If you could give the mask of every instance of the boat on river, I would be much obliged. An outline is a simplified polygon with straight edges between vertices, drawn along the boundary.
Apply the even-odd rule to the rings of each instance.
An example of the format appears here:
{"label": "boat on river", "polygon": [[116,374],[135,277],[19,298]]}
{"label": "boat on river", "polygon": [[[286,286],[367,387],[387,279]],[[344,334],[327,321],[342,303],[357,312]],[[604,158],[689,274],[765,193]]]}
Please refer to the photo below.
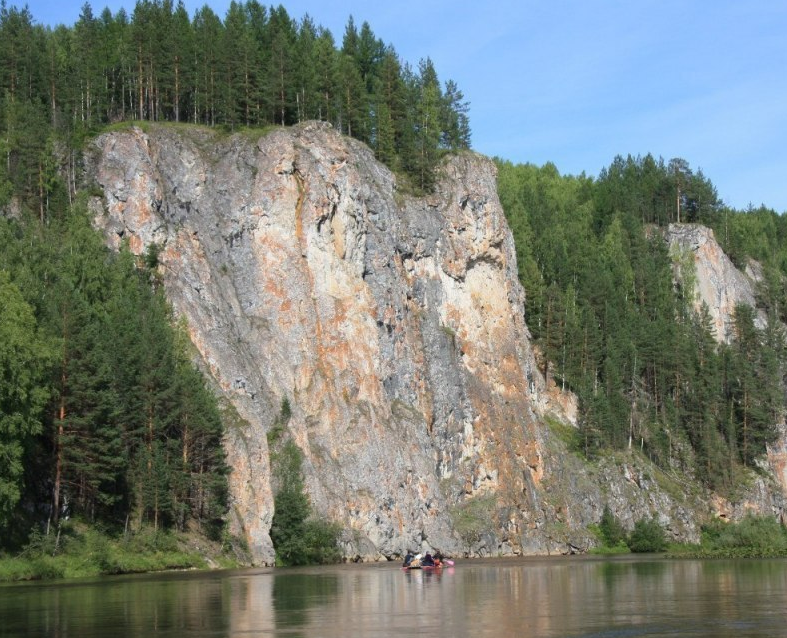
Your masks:
{"label": "boat on river", "polygon": [[452,560],[443,560],[439,558],[433,558],[431,554],[427,553],[424,557],[420,554],[412,556],[408,553],[405,559],[402,569],[407,570],[439,570],[447,565],[451,566],[454,564]]}

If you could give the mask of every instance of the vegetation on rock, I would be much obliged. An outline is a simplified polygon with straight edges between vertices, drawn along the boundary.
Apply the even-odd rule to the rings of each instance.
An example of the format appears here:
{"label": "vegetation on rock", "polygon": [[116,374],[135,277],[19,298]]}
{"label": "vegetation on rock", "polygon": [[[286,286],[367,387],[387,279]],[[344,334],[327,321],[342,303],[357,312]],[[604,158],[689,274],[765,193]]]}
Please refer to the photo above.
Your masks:
{"label": "vegetation on rock", "polygon": [[272,456],[272,469],[276,486],[274,500],[274,515],[270,531],[277,559],[277,564],[289,566],[313,564],[322,564],[340,562],[341,556],[337,544],[340,526],[318,518],[312,510],[309,498],[305,492],[301,470],[303,454],[291,439],[286,439],[277,445]]}
{"label": "vegetation on rock", "polygon": [[[578,445],[589,458],[611,449],[638,448],[659,466],[698,477],[706,485],[723,493],[732,493],[743,470],[754,467],[776,435],[776,425],[784,413],[785,338],[784,334],[786,251],[776,238],[787,234],[787,220],[768,209],[734,211],[723,205],[710,181],[682,160],[662,161],[650,157],[617,159],[596,178],[561,176],[552,164],[538,167],[499,161],[498,193],[515,238],[520,278],[527,293],[526,319],[540,353],[541,371],[561,387],[575,392],[580,400]],[[681,256],[671,255],[659,227],[676,221],[702,223],[714,229],[722,247],[742,266],[750,258],[760,259],[764,274],[757,299],[768,321],[759,328],[753,308],[741,304],[735,310],[732,343],[717,344],[707,312],[695,312],[691,277],[673,278],[673,262]]]}
{"label": "vegetation on rock", "polygon": [[[98,17],[86,2],[75,25],[51,29],[36,24],[28,9],[0,6],[0,128],[5,132],[0,147],[0,206],[15,192],[23,192],[32,207],[47,216],[59,194],[58,169],[70,172],[68,188],[73,190],[74,150],[85,137],[105,125],[123,121],[188,122],[233,130],[320,120],[331,123],[336,129],[370,145],[381,162],[409,176],[416,189],[429,190],[434,182],[434,169],[443,151],[470,147],[468,104],[454,81],[441,82],[430,59],[421,60],[415,69],[401,60],[392,46],[383,44],[366,22],[359,29],[350,17],[339,46],[330,31],[315,24],[308,16],[296,22],[281,5],[268,8],[254,0],[231,3],[223,20],[206,4],[190,17],[183,4],[167,0],[137,1],[132,12],[103,10]],[[59,150],[59,162],[52,151]]]}

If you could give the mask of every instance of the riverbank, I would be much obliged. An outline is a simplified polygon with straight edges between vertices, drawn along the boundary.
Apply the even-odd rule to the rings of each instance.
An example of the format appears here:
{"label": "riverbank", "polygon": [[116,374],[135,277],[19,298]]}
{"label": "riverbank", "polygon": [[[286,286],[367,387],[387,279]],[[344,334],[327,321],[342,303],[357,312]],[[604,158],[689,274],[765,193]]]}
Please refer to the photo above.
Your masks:
{"label": "riverbank", "polygon": [[139,573],[186,569],[208,569],[237,567],[245,564],[230,542],[220,543],[193,532],[181,533],[145,529],[133,534],[111,535],[86,526],[74,526],[57,534],[35,535],[23,551],[16,555],[0,555],[0,582],[80,578],[104,575]]}

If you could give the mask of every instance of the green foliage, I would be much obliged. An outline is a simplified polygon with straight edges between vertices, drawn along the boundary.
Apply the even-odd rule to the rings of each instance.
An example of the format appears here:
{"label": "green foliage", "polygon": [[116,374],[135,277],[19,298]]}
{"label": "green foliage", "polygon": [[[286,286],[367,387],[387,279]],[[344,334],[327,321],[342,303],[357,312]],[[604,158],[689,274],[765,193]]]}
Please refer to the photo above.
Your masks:
{"label": "green foliage", "polygon": [[610,547],[614,547],[622,543],[625,544],[627,534],[625,529],[612,512],[607,504],[605,505],[599,525],[599,532],[603,541],[605,546]]}
{"label": "green foliage", "polygon": [[780,555],[787,555],[787,531],[773,516],[760,516],[748,515],[738,523],[725,523],[720,520],[702,527],[702,548],[710,551],[735,555],[739,555],[743,552],[753,552],[757,555],[767,556]]}
{"label": "green foliage", "polygon": [[675,557],[690,558],[767,558],[787,556],[787,529],[773,516],[748,515],[739,522],[727,522],[717,519],[702,526],[701,545],[676,548],[672,553]]}
{"label": "green foliage", "polygon": [[272,459],[274,478],[278,486],[274,498],[274,515],[270,532],[277,558],[277,563],[288,566],[339,562],[341,556],[336,543],[340,529],[337,525],[314,517],[308,496],[305,492],[301,473],[302,453],[292,440],[286,440],[278,448]]}
{"label": "green foliage", "polygon": [[69,523],[47,535],[35,530],[28,544],[18,557],[0,559],[0,581],[33,580],[82,577],[204,567],[205,561],[202,552],[189,549],[189,538],[184,535],[144,527],[136,534],[109,533],[99,528]]}
{"label": "green foliage", "polygon": [[[787,237],[783,219],[762,210],[739,214],[723,207],[709,181],[680,158],[666,163],[650,157],[617,159],[594,181],[584,177],[561,176],[552,164],[538,167],[498,161],[498,186],[501,202],[514,235],[520,278],[527,294],[525,311],[542,373],[579,397],[579,448],[589,458],[613,449],[638,449],[664,470],[689,470],[711,488],[731,495],[743,468],[753,466],[776,435],[774,428],[784,410],[785,338],[781,326],[787,306],[787,259],[781,258],[777,237]],[[733,343],[718,345],[707,309],[695,310],[696,276],[691,255],[671,253],[656,226],[677,222],[701,222],[724,231],[724,245],[739,247],[738,262],[745,263],[745,253],[766,259],[759,300],[769,319],[765,328],[757,327],[749,307],[736,308]],[[744,242],[741,227],[753,232],[756,241]],[[771,248],[770,254],[753,245],[759,240]],[[672,282],[676,269],[680,274],[678,284]]]}
{"label": "green foliage", "polygon": [[20,221],[0,220],[0,334],[0,365],[9,381],[0,391],[0,446],[7,446],[9,463],[0,466],[0,492],[3,508],[0,514],[4,545],[18,544],[35,522],[48,519],[55,527],[64,513],[115,527],[149,521],[156,527],[185,529],[191,521],[210,536],[220,536],[227,499],[226,469],[221,441],[223,427],[216,400],[189,359],[186,336],[174,329],[170,309],[143,263],[127,251],[111,255],[90,225],[86,209],[77,207],[41,226],[39,219],[25,216]]}
{"label": "green foliage", "polygon": [[282,398],[279,414],[272,424],[270,429],[267,433],[268,446],[275,446],[286,431],[286,426],[291,417],[291,407],[288,399],[286,396]]}
{"label": "green foliage", "polygon": [[655,518],[644,518],[636,521],[634,528],[627,539],[627,543],[631,551],[637,553],[661,552],[667,550],[667,543],[665,533],[662,527]]}
{"label": "green foliage", "polygon": [[580,439],[580,434],[577,428],[569,423],[561,421],[548,415],[543,418],[545,422],[549,427],[550,431],[560,440],[561,440],[568,450],[581,455],[582,442]]}
{"label": "green foliage", "polygon": [[493,527],[493,516],[496,502],[495,495],[478,496],[468,499],[451,509],[451,513],[455,529],[465,543],[469,547],[481,540],[484,534],[491,531]]}
{"label": "green foliage", "polygon": [[0,531],[5,527],[9,516],[21,498],[23,487],[23,463],[25,451],[30,449],[35,438],[42,430],[42,412],[48,398],[48,390],[45,377],[52,355],[51,350],[39,331],[32,307],[26,303],[19,289],[11,282],[7,273],[0,270],[0,379],[0,460]]}
{"label": "green foliage", "polygon": [[396,170],[404,170],[421,190],[431,187],[438,159],[443,151],[470,148],[469,106],[453,80],[441,85],[430,61],[421,61],[418,75],[407,69],[391,46],[385,46],[366,22],[358,30],[350,17],[340,49],[327,29],[315,25],[308,16],[296,22],[282,6],[266,8],[254,0],[231,3],[223,19],[207,6],[199,8],[190,19],[183,4],[139,0],[129,13],[105,11],[97,18],[86,3],[75,25],[50,30],[36,25],[28,9],[1,8],[0,23],[0,123],[4,138],[0,142],[0,205],[17,194],[42,220],[61,212],[69,198],[69,186],[60,178],[53,148],[73,150],[98,129],[121,121],[190,122],[235,132],[238,128],[296,124],[313,118],[331,123],[335,128],[372,146],[378,158]]}

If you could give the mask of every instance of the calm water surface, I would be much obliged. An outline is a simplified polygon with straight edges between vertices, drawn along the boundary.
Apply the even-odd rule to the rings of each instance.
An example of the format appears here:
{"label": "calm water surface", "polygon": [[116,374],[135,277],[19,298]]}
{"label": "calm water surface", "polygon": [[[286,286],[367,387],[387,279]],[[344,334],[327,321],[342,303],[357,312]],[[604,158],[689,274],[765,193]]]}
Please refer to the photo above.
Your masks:
{"label": "calm water surface", "polygon": [[659,559],[563,557],[509,560],[462,561],[440,573],[404,572],[396,565],[348,565],[310,569],[248,570],[121,577],[59,583],[0,585],[0,636],[110,637],[141,636],[201,637],[306,636],[312,637],[382,636],[554,637],[621,638],[653,636],[754,637],[787,638],[787,560],[696,561]]}

